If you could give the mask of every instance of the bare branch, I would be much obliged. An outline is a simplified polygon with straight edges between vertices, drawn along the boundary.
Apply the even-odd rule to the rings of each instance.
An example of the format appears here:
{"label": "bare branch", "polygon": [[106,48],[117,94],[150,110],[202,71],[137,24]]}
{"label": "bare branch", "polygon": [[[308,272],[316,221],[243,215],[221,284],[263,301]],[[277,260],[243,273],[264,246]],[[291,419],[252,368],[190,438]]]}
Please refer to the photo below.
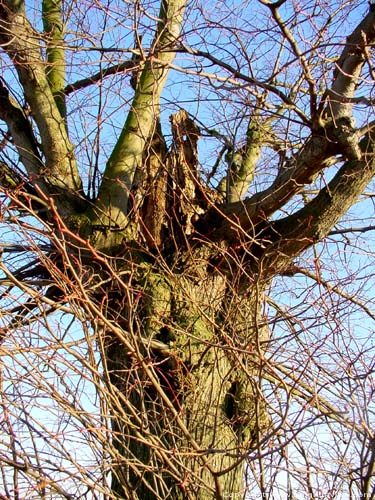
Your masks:
{"label": "bare branch", "polygon": [[146,143],[152,132],[159,114],[159,99],[168,75],[169,65],[174,60],[174,49],[180,34],[186,0],[162,0],[160,10],[159,21],[150,55],[144,66],[135,94],[131,110],[128,115],[123,129],[106,166],[102,183],[100,187],[97,205],[99,219],[103,219],[101,213],[108,213],[108,208],[111,213],[109,220],[110,225],[123,225],[126,219],[129,194],[137,168],[141,167],[142,157]]}
{"label": "bare branch", "polygon": [[301,122],[310,125],[311,121],[307,116],[296,104],[293,100],[276,86],[264,81],[256,79],[253,77],[239,71],[235,67],[216,57],[212,53],[192,48],[184,44],[181,44],[186,52],[195,56],[203,58],[226,70],[233,75],[232,79],[224,78],[214,74],[215,73],[210,74],[200,71],[199,74],[203,76],[207,75],[215,79],[215,77],[220,81],[226,81],[233,82],[233,78],[247,83],[251,86],[257,87],[273,94],[279,98],[283,105],[293,110],[301,120]]}
{"label": "bare branch", "polygon": [[293,270],[293,274],[297,274],[299,273],[310,278],[318,283],[328,290],[333,292],[350,302],[360,307],[371,319],[375,320],[375,315],[365,302],[359,299],[354,295],[346,292],[336,285],[331,284],[320,275],[319,275],[299,266],[295,266]]}
{"label": "bare branch", "polygon": [[43,164],[39,154],[37,142],[33,133],[32,127],[24,111],[10,95],[8,90],[0,79],[0,119],[6,122],[8,128],[18,152],[21,160],[25,167],[29,175],[37,179]]}
{"label": "bare branch", "polygon": [[352,33],[346,40],[345,47],[337,63],[333,74],[334,80],[329,95],[329,103],[333,118],[335,122],[344,117],[352,117],[352,105],[351,101],[354,97],[355,92],[366,58],[366,49],[371,46],[375,39],[375,13],[374,9],[370,9],[367,15],[358,25]]}
{"label": "bare branch", "polygon": [[[360,160],[363,151],[367,155],[362,166],[368,165],[369,159],[369,150],[361,151],[359,144],[360,136],[364,130],[356,131],[354,127],[354,119],[352,115],[352,101],[365,59],[364,54],[365,47],[375,40],[375,13],[372,8],[349,37],[338,63],[325,111],[327,118],[319,123],[313,122],[312,134],[306,141],[304,146],[294,157],[289,159],[280,171],[273,183],[265,190],[256,194],[244,201],[238,201],[224,208],[222,212],[225,218],[222,227],[217,233],[218,238],[230,235],[228,230],[233,222],[246,231],[252,229],[259,222],[269,217],[298,193],[302,191],[305,184],[311,184],[315,179],[317,174],[332,164],[332,157],[340,155],[347,160]],[[372,178],[366,175],[367,183]],[[343,98],[335,99],[339,94]],[[331,96],[336,96],[333,102]],[[360,193],[355,190],[357,197]]]}
{"label": "bare branch", "polygon": [[230,229],[233,223],[245,231],[252,230],[254,226],[271,215],[286,203],[295,195],[303,190],[305,184],[313,182],[319,172],[331,164],[332,148],[332,144],[327,141],[326,137],[318,136],[313,136],[307,141],[305,146],[297,156],[289,161],[280,172],[272,184],[265,190],[255,194],[251,197],[243,201],[238,201],[223,208],[222,212],[224,219],[220,228],[215,234],[217,238],[229,238],[231,233]]}
{"label": "bare branch", "polygon": [[261,120],[256,111],[253,116],[250,118],[246,136],[246,145],[238,151],[232,151],[227,153],[228,163],[228,172],[225,178],[220,182],[225,186],[225,190],[219,186],[218,190],[224,193],[228,204],[240,201],[247,192],[255,173],[256,167],[261,155],[261,149],[265,142],[270,140],[269,139],[271,129],[270,124],[270,120]]}
{"label": "bare branch", "polygon": [[[277,243],[274,245],[279,246],[282,240],[283,248],[282,252],[286,260],[297,255],[314,243],[322,240],[329,234],[332,228],[355,202],[375,175],[374,137],[369,135],[361,142],[362,160],[353,160],[345,162],[329,184],[320,191],[318,195],[303,208],[290,216],[274,222],[272,226]],[[285,265],[282,257],[276,267]]]}
{"label": "bare branch", "polygon": [[134,68],[139,66],[139,62],[135,65],[134,59],[117,64],[113,65],[98,72],[89,77],[79,80],[73,83],[66,86],[63,92],[66,95],[68,95],[83,88],[85,88],[91,85],[99,82],[103,79],[108,76],[120,74],[125,73],[125,74],[130,73],[134,70]]}
{"label": "bare branch", "polygon": [[264,374],[264,378],[274,384],[280,385],[284,389],[291,395],[298,400],[302,400],[313,408],[319,410],[320,415],[324,415],[329,419],[338,422],[345,427],[351,430],[354,430],[360,434],[363,434],[363,427],[355,423],[334,405],[330,403],[327,399],[317,394],[315,388],[305,383],[301,379],[301,373],[296,372],[280,364],[276,364],[271,361]]}
{"label": "bare branch", "polygon": [[34,119],[38,127],[43,145],[43,151],[45,158],[45,172],[39,171],[40,176],[47,173],[49,186],[54,190],[65,191],[69,199],[74,198],[81,189],[81,182],[73,152],[73,148],[68,138],[64,119],[61,115],[49,86],[42,61],[38,39],[38,35],[33,29],[26,17],[23,2],[8,0],[1,5],[0,12],[0,41],[4,50],[13,61],[23,88],[25,97],[29,105]]}

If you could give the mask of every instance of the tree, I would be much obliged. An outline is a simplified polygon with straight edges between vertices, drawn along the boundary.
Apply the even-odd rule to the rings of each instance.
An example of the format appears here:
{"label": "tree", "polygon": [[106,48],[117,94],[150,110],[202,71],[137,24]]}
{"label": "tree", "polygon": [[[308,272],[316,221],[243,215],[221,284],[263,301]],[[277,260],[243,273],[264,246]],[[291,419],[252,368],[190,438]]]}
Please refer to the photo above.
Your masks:
{"label": "tree", "polygon": [[[375,41],[375,8],[337,2],[327,6],[322,0],[291,5],[285,1],[196,3],[185,1],[87,3],[47,0],[34,7],[20,0],[3,0],[0,4],[0,34],[3,73],[0,84],[0,116],[3,134],[1,172],[3,227],[14,231],[3,239],[3,327],[1,332],[3,364],[2,403],[4,411],[3,482],[6,498],[15,498],[31,487],[43,498],[87,498],[182,499],[241,498],[245,494],[244,461],[248,461],[247,474],[260,463],[259,489],[266,493],[263,450],[272,442],[277,451],[270,455],[287,461],[286,408],[302,408],[343,436],[348,429],[363,444],[361,475],[347,474],[363,494],[371,492],[373,462],[371,424],[360,426],[325,395],[326,372],[305,371],[302,359],[295,370],[279,362],[271,331],[282,319],[292,333],[289,345],[298,348],[300,339],[290,315],[267,297],[273,282],[302,275],[365,311],[366,305],[324,278],[319,269],[307,270],[300,261],[317,250],[319,243],[354,230],[340,229],[339,223],[365,191],[375,174],[373,127],[371,119],[373,83],[372,48]],[[62,441],[75,426],[93,452],[91,468]],[[56,416],[56,429],[45,427],[40,412],[43,396]],[[293,445],[310,467],[306,445],[298,439],[306,424],[294,428]],[[350,401],[350,393],[342,377],[342,401]],[[371,410],[364,395],[355,408]],[[68,372],[80,376],[77,382],[67,382]],[[79,397],[85,386],[97,394]],[[60,459],[44,458],[46,450]],[[301,276],[294,283],[308,287]],[[312,499],[315,485],[307,482]],[[295,486],[288,481],[288,495]]]}

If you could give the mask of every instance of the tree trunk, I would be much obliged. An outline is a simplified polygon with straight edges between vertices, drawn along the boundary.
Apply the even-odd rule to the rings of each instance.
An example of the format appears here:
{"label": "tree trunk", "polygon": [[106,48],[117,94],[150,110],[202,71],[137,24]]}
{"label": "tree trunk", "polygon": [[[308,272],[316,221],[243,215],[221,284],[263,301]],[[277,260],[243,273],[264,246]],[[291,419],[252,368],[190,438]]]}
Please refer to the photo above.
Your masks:
{"label": "tree trunk", "polygon": [[[262,343],[268,339],[258,311],[260,289],[255,286],[241,293],[241,280],[235,285],[222,274],[214,271],[209,261],[213,254],[206,248],[193,258],[186,255],[167,270],[143,260],[127,274],[129,279],[106,291],[107,301],[105,305],[106,317],[121,326],[121,330],[106,331],[103,358],[108,376],[107,383],[111,399],[114,449],[112,487],[119,498],[134,499],[184,498],[201,499],[242,497],[244,490],[243,461],[247,451],[255,445],[268,426],[268,419],[264,409],[257,373],[261,357]],[[179,268],[179,272],[170,272],[171,268]]]}

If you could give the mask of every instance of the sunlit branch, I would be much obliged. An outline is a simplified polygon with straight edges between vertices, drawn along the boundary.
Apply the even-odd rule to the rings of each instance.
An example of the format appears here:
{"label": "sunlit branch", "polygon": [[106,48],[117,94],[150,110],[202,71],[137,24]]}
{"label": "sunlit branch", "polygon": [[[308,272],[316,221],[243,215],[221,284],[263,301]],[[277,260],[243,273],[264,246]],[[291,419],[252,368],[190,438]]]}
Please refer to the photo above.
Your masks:
{"label": "sunlit branch", "polygon": [[56,103],[62,117],[66,118],[66,109],[65,96],[63,92],[65,84],[65,61],[64,38],[64,30],[62,18],[62,0],[42,0],[42,15],[44,31],[47,47],[46,49],[47,61],[46,73],[48,81],[50,87]]}
{"label": "sunlit branch", "polygon": [[[227,218],[223,223],[222,227],[217,234],[219,238],[228,234],[228,220],[234,220],[242,227],[244,231],[253,229],[254,225],[269,217],[278,209],[283,206],[296,194],[302,191],[305,185],[313,182],[319,172],[332,164],[332,157],[342,155],[344,159],[359,161],[356,169],[357,175],[351,178],[350,184],[354,194],[354,198],[350,196],[350,203],[360,194],[373,175],[370,149],[367,145],[367,140],[362,139],[362,150],[359,144],[360,135],[358,131],[354,129],[353,118],[351,114],[352,106],[343,100],[336,100],[333,107],[331,101],[326,103],[325,112],[327,116],[327,121],[317,125],[317,129],[313,129],[312,135],[306,140],[305,144],[295,156],[286,162],[274,181],[266,190],[257,193],[248,199],[231,204],[222,211]],[[353,96],[364,63],[363,52],[364,39],[368,45],[375,37],[375,31],[373,27],[375,16],[375,12],[370,10],[365,19],[361,21],[350,37],[348,42],[337,65],[331,90],[350,100]],[[340,170],[343,176],[343,182],[346,186],[345,191],[348,195],[349,182],[347,176],[349,170],[345,168]],[[361,43],[357,51],[352,55],[351,47],[356,41]],[[301,242],[306,233],[305,246],[310,230],[301,232]],[[330,229],[335,222],[329,218],[327,225]],[[317,205],[323,201],[323,195],[317,200]],[[333,208],[332,199],[328,195],[329,203]],[[338,213],[343,214],[346,209],[341,211],[337,205]],[[335,175],[335,183],[340,179]],[[364,175],[359,174],[362,168]],[[359,160],[364,154],[366,158]],[[319,230],[319,239],[322,234]]]}
{"label": "sunlit branch", "polygon": [[72,200],[80,204],[81,192],[81,181],[73,151],[73,147],[68,138],[64,119],[61,115],[56,103],[48,82],[44,67],[41,63],[41,53],[37,34],[27,19],[23,2],[7,0],[0,9],[0,40],[3,49],[9,56],[13,62],[23,89],[25,98],[29,105],[34,119],[37,125],[43,146],[43,152],[45,159],[45,171],[39,170],[39,173],[51,191],[65,192],[65,196],[60,198],[57,202],[61,209],[67,210]]}
{"label": "sunlit branch", "polygon": [[27,117],[25,112],[17,102],[13,99],[4,83],[0,80],[0,119],[4,120],[7,125],[14,144],[17,149],[19,156],[29,175],[37,175],[43,165],[39,152],[38,146],[30,122]]}
{"label": "sunlit branch", "polygon": [[[230,77],[221,76],[214,73],[208,73],[204,71],[195,72],[204,77],[210,78],[214,81],[216,80],[229,83],[234,82],[234,83],[245,82],[251,86],[268,91],[278,97],[281,101],[284,104],[294,111],[304,124],[310,125],[311,124],[310,120],[303,111],[297,107],[295,101],[290,98],[276,86],[260,80],[258,80],[244,73],[222,60],[218,58],[211,53],[195,49],[182,44],[184,50],[189,54],[206,59],[218,66],[226,70],[232,76]],[[189,70],[182,68],[181,71],[189,72]]]}
{"label": "sunlit branch", "polygon": [[[375,312],[372,312],[371,310],[365,302],[359,299],[354,295],[346,292],[339,287],[340,286],[330,284],[327,280],[308,270],[299,266],[295,266],[293,270],[294,274],[301,274],[313,280],[322,286],[329,291],[335,293],[346,300],[360,307],[371,319],[375,320]],[[375,228],[370,228],[375,230]]]}
{"label": "sunlit branch", "polygon": [[162,0],[160,10],[159,21],[152,46],[152,51],[149,57],[145,62],[143,70],[135,92],[133,103],[120,136],[107,163],[99,193],[97,205],[99,209],[98,214],[100,219],[100,211],[111,212],[109,223],[112,225],[116,224],[121,225],[125,222],[128,204],[128,198],[136,170],[140,167],[145,146],[155,126],[155,122],[159,115],[159,101],[168,74],[169,66],[175,55],[174,50],[180,34],[186,0]]}
{"label": "sunlit branch", "polygon": [[300,373],[293,371],[279,363],[274,363],[271,359],[268,368],[264,370],[263,375],[264,379],[269,381],[270,383],[279,385],[280,388],[286,391],[291,395],[301,401],[303,401],[308,405],[310,410],[315,409],[322,415],[339,423],[350,430],[354,430],[361,435],[364,431],[363,426],[356,423],[346,417],[344,412],[334,405],[329,402],[326,398],[318,394],[315,389],[305,382],[301,381]]}

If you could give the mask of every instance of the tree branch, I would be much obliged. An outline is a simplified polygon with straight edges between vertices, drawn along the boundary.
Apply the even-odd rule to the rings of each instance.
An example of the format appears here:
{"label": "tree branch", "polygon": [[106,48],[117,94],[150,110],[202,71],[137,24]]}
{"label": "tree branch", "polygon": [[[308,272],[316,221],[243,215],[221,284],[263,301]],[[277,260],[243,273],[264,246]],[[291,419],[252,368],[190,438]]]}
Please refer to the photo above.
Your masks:
{"label": "tree branch", "polygon": [[362,435],[363,433],[363,426],[352,421],[347,418],[345,412],[341,411],[337,406],[331,403],[317,392],[315,387],[310,386],[302,380],[301,374],[290,368],[284,366],[280,363],[274,363],[271,361],[268,369],[262,372],[263,378],[276,386],[278,386],[285,390],[299,401],[303,401],[309,404],[310,408],[319,410],[320,415],[324,416],[337,422],[349,429],[353,430]]}
{"label": "tree branch", "polygon": [[133,60],[129,60],[122,63],[117,64],[104,69],[96,73],[91,76],[77,81],[71,84],[67,85],[63,91],[64,95],[68,95],[76,91],[101,81],[104,78],[108,76],[113,75],[130,72],[130,73],[136,68],[140,65]]}
{"label": "tree branch", "polygon": [[227,175],[220,183],[218,190],[223,194],[228,203],[238,202],[244,197],[249,188],[254,177],[256,167],[261,155],[261,148],[269,137],[270,133],[269,119],[262,122],[259,117],[256,111],[249,121],[246,137],[246,144],[242,150],[234,151],[228,153],[229,159],[229,166]]}
{"label": "tree branch", "polygon": [[5,0],[0,6],[0,42],[4,51],[9,55],[13,62],[24,91],[24,95],[29,105],[40,134],[45,158],[45,169],[40,169],[39,174],[49,186],[50,193],[66,193],[57,201],[63,215],[68,199],[80,198],[81,182],[74,156],[73,147],[68,138],[64,119],[61,115],[49,86],[41,56],[38,35],[33,29],[25,15],[24,2],[17,0]]}
{"label": "tree branch", "polygon": [[10,95],[8,90],[0,79],[0,119],[4,121],[7,125],[15,146],[16,146],[20,159],[31,177],[37,178],[43,164],[38,151],[37,142],[34,136],[31,125],[24,111],[14,99]]}
{"label": "tree branch", "polygon": [[159,115],[159,100],[168,74],[169,66],[174,58],[174,48],[180,32],[186,0],[162,0],[159,17],[159,21],[150,55],[144,66],[135,94],[131,109],[128,115],[123,129],[115,147],[107,163],[97,202],[97,214],[103,224],[100,212],[108,214],[109,210],[111,224],[115,223],[121,226],[126,220],[129,194],[137,168],[141,167],[144,148],[155,126],[156,120]]}
{"label": "tree branch", "polygon": [[[375,11],[371,8],[364,20],[360,22],[348,39],[337,65],[331,89],[327,93],[328,97],[322,102],[323,110],[321,118],[313,117],[314,121],[311,135],[306,141],[305,145],[294,158],[289,159],[269,188],[256,194],[244,201],[238,201],[222,209],[223,221],[220,229],[216,234],[218,239],[230,237],[230,230],[234,223],[245,231],[252,230],[261,220],[265,220],[303,189],[304,185],[312,183],[318,174],[331,164],[332,157],[341,155],[343,159],[359,161],[360,168],[368,169],[370,152],[365,150],[366,156],[361,162],[362,153],[359,143],[361,131],[355,130],[352,112],[352,102],[365,60],[364,53],[367,46],[375,41]],[[365,176],[367,180],[363,187],[370,181],[371,177]],[[344,206],[349,207],[354,198],[350,198],[351,202]]]}
{"label": "tree branch", "polygon": [[[184,44],[182,44],[184,51],[192,55],[206,59],[219,67],[224,69],[233,75],[236,79],[241,80],[255,87],[259,87],[265,91],[273,94],[279,98],[284,105],[295,112],[304,124],[310,125],[310,120],[306,115],[287,94],[284,93],[275,85],[270,84],[264,81],[258,80],[253,77],[241,72],[233,66],[209,53],[205,51],[194,49]],[[205,75],[205,72],[199,72],[200,75]]]}
{"label": "tree branch", "polygon": [[332,86],[327,95],[327,100],[326,113],[328,120],[332,120],[333,124],[332,132],[333,132],[332,138],[336,142],[347,159],[360,159],[361,154],[358,145],[358,133],[355,128],[355,120],[352,114],[352,110],[354,95],[357,88],[363,67],[366,61],[366,49],[374,43],[375,39],[375,11],[371,8],[367,15],[359,24],[347,39],[344,49],[336,65],[333,76],[334,78]]}
{"label": "tree branch", "polygon": [[337,122],[341,117],[352,117],[352,101],[361,73],[364,64],[366,60],[366,50],[375,40],[375,13],[374,9],[370,9],[367,15],[358,25],[346,41],[345,47],[339,59],[336,63],[336,67],[333,74],[334,80],[329,95],[329,104],[333,119]]}
{"label": "tree branch", "polygon": [[65,81],[65,57],[64,46],[63,23],[61,17],[61,11],[62,5],[61,0],[42,0],[42,13],[44,32],[46,37],[47,47],[46,52],[48,64],[46,68],[47,79],[56,103],[62,117],[66,119],[66,109],[65,96],[63,92]]}
{"label": "tree branch", "polygon": [[346,300],[356,305],[362,309],[372,320],[375,320],[375,315],[363,300],[358,299],[356,294],[350,294],[346,292],[337,285],[332,285],[319,274],[311,272],[307,269],[297,266],[296,267],[293,274],[302,274],[318,283],[320,285],[321,285],[330,292],[334,292],[335,293]]}
{"label": "tree branch", "polygon": [[[361,143],[362,160],[350,160],[345,163],[327,186],[320,191],[318,195],[303,208],[292,215],[272,223],[273,236],[274,244],[267,250],[268,258],[274,261],[273,269],[285,266],[285,262],[288,262],[314,243],[320,241],[328,235],[332,228],[355,202],[375,175],[374,136],[369,134]],[[277,251],[282,248],[282,252]]]}
{"label": "tree branch", "polygon": [[[311,183],[319,172],[329,165],[333,153],[332,145],[325,136],[312,136],[298,155],[290,160],[280,172],[272,184],[265,190],[255,194],[244,201],[240,200],[222,208],[221,213],[223,217],[220,227],[215,233],[216,239],[231,239],[233,223],[244,231],[252,230],[258,223],[265,220],[281,207],[285,205],[293,196],[302,191],[306,183]],[[210,212],[217,212],[216,207]],[[207,216],[212,217],[212,213]]]}

